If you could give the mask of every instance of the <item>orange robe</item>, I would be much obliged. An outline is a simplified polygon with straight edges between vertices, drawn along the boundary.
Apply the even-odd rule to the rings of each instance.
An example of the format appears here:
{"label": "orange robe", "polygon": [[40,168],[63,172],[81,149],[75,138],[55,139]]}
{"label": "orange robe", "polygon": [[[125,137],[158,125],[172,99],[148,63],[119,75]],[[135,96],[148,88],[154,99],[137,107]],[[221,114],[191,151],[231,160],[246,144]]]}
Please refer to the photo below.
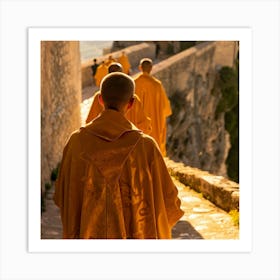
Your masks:
{"label": "orange robe", "polygon": [[150,134],[157,142],[159,146],[163,156],[166,156],[166,118],[172,114],[171,106],[161,82],[157,79],[150,75],[146,73],[142,73],[135,77],[135,92],[139,97],[143,105],[143,108],[146,115],[151,118],[152,126],[152,133]]}
{"label": "orange robe", "polygon": [[106,66],[109,67],[111,63],[115,62],[117,61],[113,58],[108,58],[105,62]]}
{"label": "orange robe", "polygon": [[181,201],[178,197],[178,192],[168,172],[163,158],[154,140],[141,132],[119,112],[112,110],[105,110],[92,122],[72,134],[63,152],[63,156],[55,189],[54,200],[60,210],[63,227],[63,238],[68,239],[171,239],[171,229],[184,213],[180,208]]}
{"label": "orange robe", "polygon": [[100,95],[100,91],[97,91],[93,96],[92,104],[89,111],[88,115],[86,119],[86,123],[88,123],[90,122],[100,114],[104,109],[104,108],[99,102],[98,98]]}
{"label": "orange robe", "polygon": [[122,65],[123,69],[123,71],[125,74],[129,74],[129,73],[131,66],[128,58],[127,55],[123,54],[118,58],[118,62]]}
{"label": "orange robe", "polygon": [[103,78],[108,74],[108,67],[104,64],[100,64],[97,69],[96,72],[95,76],[94,77],[96,86],[98,86],[99,87]]}
{"label": "orange robe", "polygon": [[[130,121],[138,128],[147,134],[150,134],[152,130],[151,123],[151,119],[146,116],[143,110],[141,102],[138,96],[136,94],[135,96],[134,103],[132,107],[127,112],[125,116]],[[86,121],[86,123],[88,123],[98,116],[104,109],[104,107],[99,103],[98,98],[100,95],[100,91],[97,91],[94,95],[91,107],[88,114]]]}

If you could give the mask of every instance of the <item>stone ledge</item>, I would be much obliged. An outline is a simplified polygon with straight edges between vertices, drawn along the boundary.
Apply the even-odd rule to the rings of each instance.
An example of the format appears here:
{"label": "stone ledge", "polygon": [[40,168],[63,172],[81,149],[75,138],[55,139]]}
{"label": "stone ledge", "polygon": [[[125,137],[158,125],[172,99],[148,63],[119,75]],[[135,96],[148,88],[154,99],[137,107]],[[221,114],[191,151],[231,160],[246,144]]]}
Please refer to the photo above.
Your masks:
{"label": "stone ledge", "polygon": [[209,172],[200,170],[201,169],[186,166],[182,163],[175,162],[169,159],[170,158],[165,158],[165,160],[168,170],[172,176],[176,177],[180,182],[203,194],[203,196],[220,208],[228,212],[231,210],[239,210],[239,184],[238,184],[223,177],[211,174]]}

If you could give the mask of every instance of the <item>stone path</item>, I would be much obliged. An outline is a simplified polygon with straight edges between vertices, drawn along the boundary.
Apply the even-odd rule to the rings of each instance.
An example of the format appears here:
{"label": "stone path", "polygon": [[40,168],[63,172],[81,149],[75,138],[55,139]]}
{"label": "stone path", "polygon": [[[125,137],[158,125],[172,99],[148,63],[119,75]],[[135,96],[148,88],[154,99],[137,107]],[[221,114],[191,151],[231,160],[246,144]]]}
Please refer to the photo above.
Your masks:
{"label": "stone path", "polygon": [[59,209],[54,203],[53,199],[52,199],[54,191],[54,187],[47,193],[45,201],[45,212],[42,213],[41,218],[41,239],[61,239],[62,237],[62,226],[61,222]]}
{"label": "stone path", "polygon": [[174,182],[178,189],[180,198],[182,203],[181,208],[185,212],[183,216],[173,229],[172,233],[173,239],[239,239],[239,228],[234,223],[231,216],[226,212],[215,205],[206,199],[199,193],[181,183],[173,178]]}

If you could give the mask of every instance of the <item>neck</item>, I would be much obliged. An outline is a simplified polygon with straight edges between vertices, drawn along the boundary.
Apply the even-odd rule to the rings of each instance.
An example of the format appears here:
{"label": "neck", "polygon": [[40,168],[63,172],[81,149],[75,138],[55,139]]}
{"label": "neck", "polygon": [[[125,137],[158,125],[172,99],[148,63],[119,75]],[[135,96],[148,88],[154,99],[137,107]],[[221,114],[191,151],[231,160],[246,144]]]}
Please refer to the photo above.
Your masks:
{"label": "neck", "polygon": [[107,109],[118,111],[119,111],[119,109],[115,107],[111,106],[107,107]]}
{"label": "neck", "polygon": [[105,107],[105,109],[109,110],[113,110],[122,114],[123,115],[125,115],[126,112],[124,108],[125,107],[119,108],[112,106],[108,106],[110,107]]}

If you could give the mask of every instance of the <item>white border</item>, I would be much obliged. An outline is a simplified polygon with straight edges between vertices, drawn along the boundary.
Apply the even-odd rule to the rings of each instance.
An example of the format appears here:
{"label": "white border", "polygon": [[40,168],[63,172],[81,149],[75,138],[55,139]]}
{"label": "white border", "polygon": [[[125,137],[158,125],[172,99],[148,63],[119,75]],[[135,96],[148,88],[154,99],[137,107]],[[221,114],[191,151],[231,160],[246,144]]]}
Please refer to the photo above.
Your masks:
{"label": "white border", "polygon": [[[7,280],[13,279],[46,280],[57,279],[74,280],[78,279],[127,280],[137,279],[178,280],[188,279],[197,280],[246,280],[280,280],[279,264],[280,260],[280,234],[279,149],[280,75],[279,53],[280,45],[280,4],[278,0],[174,0],[170,1],[136,0],[123,1],[71,0],[40,0],[36,1],[18,0],[0,0],[0,53],[1,57],[0,70],[0,127],[1,131],[0,172],[0,279]],[[216,253],[158,254],[94,254],[86,253],[76,254],[40,253],[30,254],[27,249],[27,190],[27,77],[27,28],[32,26],[43,27],[49,26],[82,27],[106,25],[111,27],[116,24],[124,26],[142,25],[204,27],[251,27],[253,32],[253,96],[252,100],[253,114],[253,190],[253,241],[251,253]]]}
{"label": "white border", "polygon": [[[251,147],[252,139],[252,73],[252,45],[251,30],[247,28],[200,28],[166,27],[155,28],[151,27],[127,28],[120,27],[112,28],[29,28],[28,33],[28,85],[28,106],[29,110],[28,129],[29,182],[28,241],[29,252],[250,252],[252,245],[252,207],[251,203],[252,171],[252,151]],[[130,40],[134,41],[149,40],[193,41],[197,40],[204,41],[240,41],[240,150],[240,238],[236,240],[158,240],[154,241],[146,240],[40,240],[40,233],[40,118],[40,64],[40,42],[48,40],[64,40],[87,41]]]}

